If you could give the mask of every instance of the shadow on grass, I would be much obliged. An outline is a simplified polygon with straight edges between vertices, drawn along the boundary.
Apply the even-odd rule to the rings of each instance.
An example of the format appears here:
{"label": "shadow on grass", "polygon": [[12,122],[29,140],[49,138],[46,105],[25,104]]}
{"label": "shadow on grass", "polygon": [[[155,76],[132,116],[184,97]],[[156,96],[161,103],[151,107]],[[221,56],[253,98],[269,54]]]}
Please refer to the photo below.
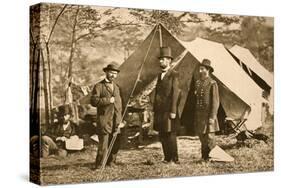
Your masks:
{"label": "shadow on grass", "polygon": [[91,162],[87,162],[89,163],[75,163],[71,164],[59,165],[55,165],[43,167],[42,168],[43,172],[45,170],[64,170],[75,167],[85,167],[93,169],[95,165],[95,163]]}
{"label": "shadow on grass", "polygon": [[233,144],[221,144],[220,147],[224,150],[237,149],[241,147],[242,147],[242,145],[235,143]]}

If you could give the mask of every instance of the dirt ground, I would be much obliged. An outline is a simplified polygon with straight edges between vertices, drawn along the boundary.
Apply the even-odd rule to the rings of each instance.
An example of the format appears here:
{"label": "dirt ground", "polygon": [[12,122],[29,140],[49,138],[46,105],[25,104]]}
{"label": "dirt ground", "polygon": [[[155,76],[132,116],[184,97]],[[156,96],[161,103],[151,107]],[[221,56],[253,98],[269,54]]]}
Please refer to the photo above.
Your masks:
{"label": "dirt ground", "polygon": [[137,149],[136,148],[120,150],[118,157],[118,161],[119,165],[112,167],[107,167],[101,175],[101,170],[93,170],[97,147],[95,145],[91,145],[81,152],[71,153],[66,158],[60,158],[56,156],[52,156],[47,158],[41,159],[41,180],[42,184],[63,184],[89,182],[108,181],[113,181],[142,179],[172,177],[187,176],[210,175],[236,173],[242,173],[264,171],[272,171],[274,167],[273,152],[273,133],[272,122],[258,131],[269,136],[268,142],[261,141],[252,139],[248,140],[243,144],[238,144],[236,139],[232,135],[226,136],[217,136],[218,145],[224,149],[229,154],[236,160],[228,163],[220,162],[204,162],[200,160],[200,143],[197,138],[184,136],[178,137],[178,145],[180,165],[170,164],[161,164],[162,156],[163,156],[161,146],[159,142],[155,142],[148,144],[145,148]]}

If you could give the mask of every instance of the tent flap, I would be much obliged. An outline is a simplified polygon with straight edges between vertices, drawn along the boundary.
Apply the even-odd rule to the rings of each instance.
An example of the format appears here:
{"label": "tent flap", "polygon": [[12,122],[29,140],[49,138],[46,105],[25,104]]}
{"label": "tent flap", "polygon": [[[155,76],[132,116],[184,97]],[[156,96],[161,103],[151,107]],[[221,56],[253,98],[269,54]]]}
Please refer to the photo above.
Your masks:
{"label": "tent flap", "polygon": [[[218,82],[219,88],[221,106],[222,106],[225,112],[226,116],[236,119],[241,118],[245,113],[245,111],[250,109],[251,112],[248,118],[247,128],[252,130],[261,126],[261,107],[262,89],[258,87],[254,81],[242,70],[222,44],[200,38],[196,38],[194,41],[188,42],[179,41],[166,29],[160,24],[162,34],[163,46],[170,46],[176,63],[173,68],[179,72],[180,79],[181,96],[178,108],[183,124],[192,124],[194,109],[194,96],[192,91],[195,77],[196,79],[196,68],[204,58],[210,59],[215,70],[213,74],[214,79]],[[139,72],[141,66],[148,50],[148,55],[141,73],[140,79],[134,92],[134,96],[139,94],[154,80],[160,72],[159,61],[158,59],[160,43],[159,31],[156,26],[140,46],[120,67],[120,73],[117,82],[122,91],[122,98],[125,105],[128,101]]]}
{"label": "tent flap", "polygon": [[[159,61],[160,41],[159,30],[156,25],[153,30],[143,42],[140,46],[120,67],[120,72],[117,81],[118,84],[122,90],[122,95],[123,103],[127,104],[128,101],[133,88],[138,76],[139,71],[142,64],[144,62],[143,69],[141,73],[140,79],[133,94],[136,95],[155,78],[157,74],[161,72],[159,65]],[[172,50],[172,54],[175,58],[182,53],[185,49],[183,45],[168,31],[160,24],[162,37],[163,46],[170,46]],[[144,61],[147,51],[148,53],[145,63]],[[149,48],[150,44],[152,46]]]}

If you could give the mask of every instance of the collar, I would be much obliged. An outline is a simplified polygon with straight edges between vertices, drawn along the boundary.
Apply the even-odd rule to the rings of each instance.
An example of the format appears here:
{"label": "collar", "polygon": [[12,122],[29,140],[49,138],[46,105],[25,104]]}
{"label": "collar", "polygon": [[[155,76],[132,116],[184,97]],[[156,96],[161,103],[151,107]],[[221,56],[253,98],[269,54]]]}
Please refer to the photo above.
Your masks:
{"label": "collar", "polygon": [[109,81],[106,77],[104,80],[105,80],[105,83],[114,83],[110,81]]}
{"label": "collar", "polygon": [[70,121],[69,121],[65,124],[63,124],[63,129],[66,130],[66,128],[70,125]]}

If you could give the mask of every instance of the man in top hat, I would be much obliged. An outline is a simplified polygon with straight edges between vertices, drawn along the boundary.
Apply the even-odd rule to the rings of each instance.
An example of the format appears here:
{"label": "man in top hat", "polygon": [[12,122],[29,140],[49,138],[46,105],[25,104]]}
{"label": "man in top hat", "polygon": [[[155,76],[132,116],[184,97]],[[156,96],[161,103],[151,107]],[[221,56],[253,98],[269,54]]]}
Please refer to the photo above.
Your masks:
{"label": "man in top hat", "polygon": [[[58,113],[57,115],[58,121],[54,124],[49,127],[48,128],[45,133],[42,134],[41,139],[41,146],[40,150],[42,158],[43,157],[48,157],[48,156],[53,154],[61,156],[66,156],[67,152],[65,146],[65,141],[76,134],[75,129],[76,126],[71,120],[72,113],[71,108],[68,104],[64,106],[59,106],[58,109]],[[31,139],[31,145],[39,140],[39,136],[36,136]]]}
{"label": "man in top hat", "polygon": [[159,137],[162,145],[164,156],[163,163],[168,163],[172,162],[176,164],[179,164],[177,145],[176,135],[179,123],[178,104],[180,93],[178,77],[178,73],[176,71],[171,69],[171,63],[173,58],[171,52],[171,47],[161,47],[159,59],[162,72],[158,76],[158,80],[156,86],[154,103],[153,107],[154,115],[154,129],[159,132]]}
{"label": "man in top hat", "polygon": [[[121,128],[125,124],[121,123],[122,119],[122,102],[120,90],[119,86],[114,82],[118,75],[120,71],[115,64],[110,64],[102,70],[105,72],[105,79],[97,83],[94,87],[92,91],[91,102],[92,106],[97,107],[97,130],[99,141],[98,149],[96,159],[96,168],[100,168],[104,159],[105,159],[108,149],[108,147],[113,137],[113,134],[117,131],[118,127]],[[107,161],[107,165],[116,164],[116,156],[120,146],[120,135],[118,135],[114,144],[111,152]]]}
{"label": "man in top hat", "polygon": [[195,130],[200,139],[201,145],[201,152],[203,160],[208,160],[210,151],[216,146],[215,136],[215,132],[219,131],[219,127],[217,118],[217,114],[219,106],[219,95],[217,82],[210,77],[210,75],[214,70],[211,65],[211,61],[205,58],[199,66],[199,79],[195,83],[195,95],[196,99],[195,110]]}

